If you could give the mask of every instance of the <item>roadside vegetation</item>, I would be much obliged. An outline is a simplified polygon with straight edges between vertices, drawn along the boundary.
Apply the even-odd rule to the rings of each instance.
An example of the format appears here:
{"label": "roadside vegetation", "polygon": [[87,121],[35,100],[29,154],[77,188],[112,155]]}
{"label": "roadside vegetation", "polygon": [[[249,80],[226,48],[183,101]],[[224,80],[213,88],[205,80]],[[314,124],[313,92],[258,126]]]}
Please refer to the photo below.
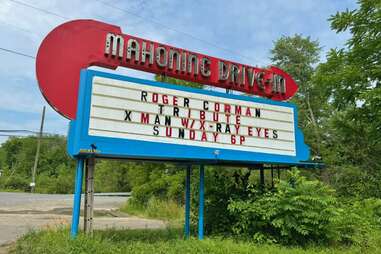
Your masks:
{"label": "roadside vegetation", "polygon": [[[299,91],[292,101],[299,107],[299,125],[304,132],[306,143],[310,145],[313,158],[326,164],[325,170],[302,170],[294,169],[281,173],[281,177],[272,183],[267,171],[265,186],[260,186],[258,172],[254,169],[207,166],[205,174],[205,225],[207,240],[199,242],[194,239],[183,241],[181,228],[148,231],[130,230],[114,231],[116,230],[97,231],[91,239],[81,235],[75,240],[70,240],[67,229],[32,232],[16,243],[14,253],[253,253],[381,253],[381,98],[381,28],[380,24],[381,6],[378,1],[360,0],[357,10],[340,12],[330,17],[331,26],[334,32],[349,32],[350,37],[343,49],[330,49],[324,62],[320,61],[321,47],[318,41],[301,35],[285,36],[275,41],[271,54],[272,63],[290,73],[299,85]],[[95,191],[132,191],[132,198],[121,209],[130,214],[181,222],[183,217],[185,169],[183,165],[164,163],[138,163],[102,160],[96,164]],[[65,139],[61,137],[49,137],[44,139],[37,180],[36,192],[59,193],[69,193],[73,191],[74,162],[68,158],[65,152]],[[35,148],[35,138],[11,138],[0,147],[0,167],[3,172],[0,181],[0,189],[27,191]],[[197,226],[198,188],[198,168],[192,168],[192,226]],[[157,76],[158,80],[180,84],[178,80]]]}
{"label": "roadside vegetation", "polygon": [[[37,171],[35,192],[40,193],[53,193],[60,194],[73,193],[74,187],[74,181],[75,161],[68,156],[66,152],[66,138],[62,136],[44,136],[41,143],[41,151]],[[30,191],[29,185],[32,179],[32,171],[36,149],[37,139],[34,137],[26,137],[24,138],[9,138],[0,148],[0,169],[1,173],[0,180],[0,190],[7,191],[22,191],[26,192]],[[121,192],[130,191],[130,187],[126,171],[134,169],[134,165],[117,161],[100,161],[97,165],[97,169],[95,173],[95,183],[97,192]]]}
{"label": "roadside vegetation", "polygon": [[138,216],[147,218],[160,219],[168,221],[168,222],[181,224],[184,220],[184,208],[177,203],[172,200],[161,200],[156,198],[152,196],[145,205],[138,203],[133,200],[128,201],[122,206],[120,210],[130,215]]}
{"label": "roadside vegetation", "polygon": [[146,254],[158,253],[173,254],[184,253],[211,254],[209,253],[224,254],[256,253],[265,254],[310,254],[314,253],[323,254],[338,254],[381,253],[381,237],[369,239],[368,246],[354,246],[334,247],[310,246],[306,248],[294,246],[285,246],[273,244],[257,244],[249,241],[237,239],[218,237],[208,237],[202,241],[192,238],[188,240],[184,240],[182,234],[182,230],[178,229],[146,230],[126,230],[120,231],[109,229],[110,230],[95,231],[94,236],[90,237],[81,234],[74,240],[70,238],[68,229],[51,229],[38,232],[32,232],[20,239],[13,248],[11,253],[18,254],[54,254],[81,253],[102,254],[133,253]]}

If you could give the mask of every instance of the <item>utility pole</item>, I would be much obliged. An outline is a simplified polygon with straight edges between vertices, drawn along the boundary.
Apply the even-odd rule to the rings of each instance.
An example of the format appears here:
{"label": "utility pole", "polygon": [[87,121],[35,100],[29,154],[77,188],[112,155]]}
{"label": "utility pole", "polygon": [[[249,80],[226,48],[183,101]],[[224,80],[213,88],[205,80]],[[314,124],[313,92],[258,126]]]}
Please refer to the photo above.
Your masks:
{"label": "utility pole", "polygon": [[43,132],[44,121],[45,117],[45,111],[46,107],[44,106],[43,108],[41,122],[40,129],[37,142],[37,146],[35,158],[34,164],[32,172],[32,182],[30,183],[31,191],[32,192],[34,192],[35,186],[35,179],[37,168],[39,156],[40,150],[41,141]]}

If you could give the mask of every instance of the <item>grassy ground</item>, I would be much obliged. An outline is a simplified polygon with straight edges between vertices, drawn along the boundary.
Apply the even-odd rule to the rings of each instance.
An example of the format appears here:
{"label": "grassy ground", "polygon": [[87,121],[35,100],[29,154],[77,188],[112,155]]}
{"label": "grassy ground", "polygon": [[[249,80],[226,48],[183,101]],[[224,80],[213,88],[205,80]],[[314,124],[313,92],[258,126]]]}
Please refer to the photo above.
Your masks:
{"label": "grassy ground", "polygon": [[[314,253],[323,254],[352,254],[381,253],[381,232],[376,232],[370,236],[365,246],[336,247],[315,247],[311,246],[306,248],[294,247],[287,247],[274,244],[269,245],[263,244],[256,244],[247,240],[216,237],[207,237],[204,240],[200,241],[195,238],[184,240],[183,235],[183,231],[179,223],[170,223],[172,227],[166,229],[148,230],[119,230],[111,229],[99,231],[95,231],[92,237],[81,234],[75,239],[71,239],[68,228],[56,228],[46,229],[41,231],[31,232],[22,238],[18,240],[9,253],[18,254],[64,254],[68,253],[95,254],[137,253],[141,254],[152,253],[175,254],[179,253],[184,254],[190,253],[201,254],[205,253],[228,254],[250,253],[257,254],[310,254]],[[171,222],[182,222],[184,210],[175,203],[160,201],[152,198],[145,207],[139,206],[133,203],[129,203],[123,206],[121,210],[130,214],[144,217],[164,219]]]}
{"label": "grassy ground", "polygon": [[8,189],[0,188],[0,192],[17,192],[18,193],[25,192],[25,191],[14,189]]}
{"label": "grassy ground", "polygon": [[278,254],[290,254],[331,253],[335,254],[370,253],[381,253],[381,241],[371,241],[369,246],[365,247],[335,248],[316,248],[312,247],[304,249],[293,247],[286,247],[275,245],[257,245],[250,242],[237,240],[218,238],[207,238],[201,241],[196,239],[184,240],[181,229],[139,230],[114,230],[112,229],[95,232],[93,237],[87,237],[84,235],[79,235],[77,239],[71,240],[68,229],[50,229],[38,232],[32,232],[17,241],[11,252],[15,254],[45,254],[52,253],[56,254],[79,253],[83,254],[87,253],[96,254],[106,253],[110,254],[119,253],[137,253],[142,254],[149,253],[178,254],[195,253],[199,254],[206,253],[228,254],[243,253]]}
{"label": "grassy ground", "polygon": [[162,201],[155,198],[151,198],[145,207],[140,205],[133,202],[127,202],[122,206],[120,210],[130,215],[134,215],[140,217],[159,219],[161,219],[172,222],[177,223],[182,223],[184,220],[184,207],[180,206],[176,202],[172,201]]}

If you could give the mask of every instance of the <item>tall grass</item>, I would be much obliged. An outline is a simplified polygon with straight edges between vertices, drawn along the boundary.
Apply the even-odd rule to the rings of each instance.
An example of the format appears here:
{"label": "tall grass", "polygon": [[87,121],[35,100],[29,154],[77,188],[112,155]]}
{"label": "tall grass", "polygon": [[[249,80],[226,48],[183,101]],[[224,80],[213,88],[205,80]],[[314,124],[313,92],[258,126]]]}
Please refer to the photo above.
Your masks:
{"label": "tall grass", "polygon": [[95,254],[137,253],[144,254],[148,253],[183,254],[191,253],[200,254],[208,253],[225,254],[255,253],[266,254],[309,254],[314,253],[327,254],[381,253],[381,236],[379,232],[375,234],[375,238],[370,240],[368,246],[356,246],[345,248],[311,247],[302,249],[297,247],[287,247],[276,245],[260,245],[247,241],[219,238],[210,238],[200,241],[194,238],[187,240],[183,240],[182,229],[173,229],[173,228],[154,230],[117,230],[111,229],[100,231],[95,231],[93,237],[89,237],[81,234],[75,239],[71,239],[68,230],[64,228],[54,230],[52,229],[36,232],[32,232],[17,241],[10,253],[17,254],[64,254],[71,253],[75,254],[79,253],[84,254],[88,253]]}
{"label": "tall grass", "polygon": [[160,219],[167,220],[173,222],[182,222],[184,219],[184,208],[177,203],[173,201],[169,200],[165,201],[153,197],[149,199],[146,205],[143,205],[133,201],[133,199],[131,199],[124,204],[121,208],[121,211],[126,213],[132,215],[143,217]]}

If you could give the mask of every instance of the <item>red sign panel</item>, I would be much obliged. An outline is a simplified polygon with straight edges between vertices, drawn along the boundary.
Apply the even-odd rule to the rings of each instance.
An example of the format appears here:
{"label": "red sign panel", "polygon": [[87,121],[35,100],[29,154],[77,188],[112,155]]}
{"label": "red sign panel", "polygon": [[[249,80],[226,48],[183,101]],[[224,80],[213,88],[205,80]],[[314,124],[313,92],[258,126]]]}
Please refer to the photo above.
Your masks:
{"label": "red sign panel", "polygon": [[273,67],[265,69],[241,64],[201,54],[121,33],[121,29],[116,26],[92,20],[75,20],[60,25],[50,32],[41,44],[37,55],[36,66],[37,77],[41,91],[52,107],[69,119],[75,119],[76,115],[80,70],[93,65],[113,69],[119,66],[126,67],[208,85],[241,91],[250,94],[258,95],[275,100],[288,100],[296,93],[298,86],[290,76],[279,68]]}

